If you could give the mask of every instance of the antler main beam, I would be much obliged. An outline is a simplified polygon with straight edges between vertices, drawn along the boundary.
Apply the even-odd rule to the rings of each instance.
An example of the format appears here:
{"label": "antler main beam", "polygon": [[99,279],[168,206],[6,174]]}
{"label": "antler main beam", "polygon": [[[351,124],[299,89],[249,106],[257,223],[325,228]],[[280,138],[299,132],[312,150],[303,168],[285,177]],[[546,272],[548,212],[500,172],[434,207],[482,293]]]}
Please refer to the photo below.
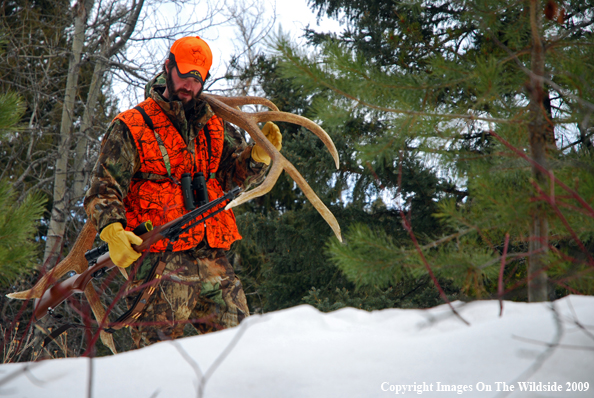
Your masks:
{"label": "antler main beam", "polygon": [[[256,123],[272,121],[280,121],[294,123],[307,128],[320,138],[326,146],[334,159],[336,167],[339,167],[338,153],[331,138],[322,128],[307,118],[292,114],[278,111],[278,109],[273,103],[266,99],[258,97],[242,97],[228,98],[206,94],[202,94],[201,98],[206,101],[217,115],[247,131],[255,142],[267,152],[273,162],[272,166],[264,182],[257,187],[244,193],[228,204],[226,208],[232,208],[269,192],[273,187],[283,170],[289,174],[301,189],[308,199],[330,226],[338,239],[342,242],[340,227],[335,217],[317,195],[298,171],[270,142],[264,135]],[[267,106],[273,110],[268,112],[246,113],[235,108],[243,105],[258,104]]]}
{"label": "antler main beam", "polygon": [[[232,208],[250,200],[268,193],[273,187],[283,170],[286,170],[302,190],[306,196],[330,226],[338,239],[342,241],[340,227],[335,217],[315,193],[298,171],[269,141],[260,130],[257,123],[272,121],[279,121],[288,122],[300,125],[308,129],[321,139],[331,153],[337,169],[339,165],[338,154],[333,142],[326,132],[317,124],[306,118],[296,115],[279,111],[275,104],[267,99],[259,97],[224,97],[208,94],[202,94],[201,98],[207,102],[218,116],[238,126],[248,132],[254,141],[266,151],[272,160],[273,164],[264,182],[257,187],[244,193],[228,204],[226,208]],[[92,247],[96,234],[95,224],[88,220],[68,256],[37,282],[33,288],[25,291],[8,294],[10,298],[26,300],[40,297],[48,287],[70,270],[81,273],[88,265],[83,254]],[[96,319],[100,321],[104,318],[105,312],[93,287],[89,285],[85,292],[91,306]],[[272,110],[268,112],[250,113],[243,112],[237,108],[249,104],[258,105],[263,105]],[[101,332],[101,340],[115,355],[116,351],[111,334]]]}
{"label": "antler main beam", "polygon": [[261,105],[265,106],[274,111],[279,111],[278,107],[271,101],[265,98],[261,97],[250,96],[228,97],[220,96],[212,94],[205,95],[203,96],[213,99],[217,100],[221,102],[225,105],[233,107],[240,107],[244,105]]}
{"label": "antler main beam", "polygon": [[[88,263],[84,255],[84,253],[92,248],[97,232],[94,224],[89,218],[83,227],[77,239],[68,255],[58,264],[51,270],[46,273],[31,289],[7,294],[6,296],[13,299],[27,300],[41,297],[48,288],[68,272],[73,271],[80,274],[88,267]],[[96,319],[100,322],[104,319],[105,311],[100,301],[99,297],[92,284],[89,284],[84,292],[90,305]],[[100,334],[101,341],[106,346],[115,354],[117,353],[112,335],[102,331]]]}

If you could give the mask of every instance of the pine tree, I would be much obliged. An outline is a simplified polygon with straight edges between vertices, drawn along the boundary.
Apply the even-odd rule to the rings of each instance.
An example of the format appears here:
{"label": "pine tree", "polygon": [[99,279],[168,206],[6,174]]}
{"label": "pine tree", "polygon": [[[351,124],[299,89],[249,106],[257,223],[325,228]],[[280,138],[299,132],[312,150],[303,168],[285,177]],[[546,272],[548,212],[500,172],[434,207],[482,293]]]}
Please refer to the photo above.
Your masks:
{"label": "pine tree", "polygon": [[[235,245],[237,265],[247,294],[252,311],[270,311],[304,303],[312,304],[322,310],[331,310],[347,306],[369,309],[378,309],[396,306],[425,307],[438,304],[439,296],[426,276],[408,275],[396,284],[379,287],[373,285],[358,289],[331,261],[326,249],[331,232],[290,179],[281,177],[271,193],[237,209],[238,223],[244,239]],[[343,229],[347,229],[352,225],[369,225],[387,231],[403,240],[407,238],[399,223],[393,223],[398,213],[386,207],[377,195],[387,188],[395,190],[398,178],[397,164],[385,161],[373,168],[366,164],[361,165],[353,154],[359,152],[359,142],[383,131],[382,123],[366,121],[364,117],[355,116],[347,119],[339,128],[327,130],[332,137],[339,151],[340,169],[336,171],[323,145],[310,133],[294,125],[279,123],[283,134],[283,153],[299,170],[337,217]],[[326,95],[323,89],[306,90],[291,79],[281,79],[278,73],[278,59],[262,57],[250,69],[238,71],[238,79],[245,78],[255,84],[264,96],[272,100],[283,111],[310,116],[312,99]],[[423,166],[417,159],[406,155],[403,161],[403,191],[410,195],[416,206],[411,218],[416,228],[424,233],[437,233],[441,226],[431,214],[437,211],[436,202],[438,193],[447,188],[431,169]],[[457,297],[457,290],[448,285],[448,292]]]}
{"label": "pine tree", "polygon": [[[281,77],[291,79],[309,91],[324,90],[311,107],[329,131],[342,128],[355,116],[369,123],[381,124],[383,129],[360,140],[354,163],[368,165],[380,177],[386,163],[393,164],[394,180],[383,184],[398,211],[392,222],[401,224],[409,239],[405,245],[394,232],[361,223],[346,231],[346,245],[334,241],[329,245],[333,261],[357,287],[392,286],[410,275],[429,276],[434,272],[438,279],[448,281],[472,298],[499,294],[504,283],[507,297],[540,301],[572,292],[590,293],[594,291],[593,211],[594,185],[590,115],[594,108],[592,94],[592,2],[570,1],[564,3],[532,1],[402,2],[321,0],[314,2],[319,11],[345,18],[347,29],[342,35],[309,34],[318,45],[316,54],[305,54],[281,37],[276,48],[283,59]],[[408,216],[419,210],[418,196],[405,192],[406,158],[435,167],[442,189],[434,198],[434,215],[441,226],[430,234],[420,229]],[[498,280],[504,262],[501,287]]]}
{"label": "pine tree", "polygon": [[[38,246],[33,239],[37,229],[37,222],[42,216],[46,200],[39,194],[28,195],[23,202],[17,203],[16,199],[17,193],[13,190],[9,181],[2,179],[0,183],[0,286],[6,286],[23,273],[29,271],[37,264]],[[8,138],[7,130],[15,125],[20,119],[24,111],[23,104],[19,97],[11,93],[0,94],[0,141]]]}

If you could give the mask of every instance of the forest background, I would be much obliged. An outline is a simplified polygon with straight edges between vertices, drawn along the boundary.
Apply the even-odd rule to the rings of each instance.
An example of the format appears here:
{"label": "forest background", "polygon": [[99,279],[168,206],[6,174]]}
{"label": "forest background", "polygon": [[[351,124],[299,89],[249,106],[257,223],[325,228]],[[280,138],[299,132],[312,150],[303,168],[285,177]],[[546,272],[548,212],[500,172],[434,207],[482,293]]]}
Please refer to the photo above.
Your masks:
{"label": "forest background", "polygon": [[[242,280],[252,313],[267,312],[306,303],[326,312],[347,306],[370,310],[388,308],[427,308],[447,301],[493,298],[521,301],[546,301],[572,294],[593,294],[594,169],[592,144],[594,11],[592,1],[387,1],[313,0],[308,3],[318,15],[337,19],[344,29],[337,33],[304,29],[306,46],[273,29],[274,23],[256,3],[209,4],[205,2],[141,0],[82,1],[9,0],[1,2],[0,53],[0,271],[3,362],[110,353],[101,343],[91,350],[88,330],[76,328],[41,350],[40,343],[46,333],[64,322],[77,322],[89,307],[82,296],[59,308],[60,320],[49,319],[35,328],[30,326],[31,305],[5,298],[5,293],[26,289],[68,253],[86,219],[81,203],[105,128],[121,109],[122,92],[114,89],[114,76],[139,91],[160,67],[162,49],[181,36],[216,29],[223,21],[237,25],[237,51],[229,57],[226,71],[213,79],[219,95],[264,95],[284,111],[304,115],[319,123],[333,138],[342,161],[337,171],[321,143],[301,127],[281,123],[284,153],[333,212],[345,233],[341,244],[290,178],[283,174],[272,192],[235,210],[243,238],[228,254]],[[123,280],[111,278],[108,283],[95,283],[105,304],[114,300]],[[177,13],[179,19],[163,19],[159,10],[166,6],[199,8],[200,13]],[[113,334],[118,352],[132,348],[126,329]],[[118,302],[109,317],[118,317],[126,308]],[[131,51],[140,43],[149,56],[141,57]]]}

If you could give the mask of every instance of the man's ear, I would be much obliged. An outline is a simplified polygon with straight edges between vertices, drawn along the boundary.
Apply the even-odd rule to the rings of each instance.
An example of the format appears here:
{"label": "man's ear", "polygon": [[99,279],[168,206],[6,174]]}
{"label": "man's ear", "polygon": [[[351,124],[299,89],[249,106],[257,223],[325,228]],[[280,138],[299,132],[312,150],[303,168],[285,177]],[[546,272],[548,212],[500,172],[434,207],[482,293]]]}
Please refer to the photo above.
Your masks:
{"label": "man's ear", "polygon": [[169,65],[170,63],[169,59],[166,59],[165,62],[165,68],[168,75],[170,73],[170,69]]}

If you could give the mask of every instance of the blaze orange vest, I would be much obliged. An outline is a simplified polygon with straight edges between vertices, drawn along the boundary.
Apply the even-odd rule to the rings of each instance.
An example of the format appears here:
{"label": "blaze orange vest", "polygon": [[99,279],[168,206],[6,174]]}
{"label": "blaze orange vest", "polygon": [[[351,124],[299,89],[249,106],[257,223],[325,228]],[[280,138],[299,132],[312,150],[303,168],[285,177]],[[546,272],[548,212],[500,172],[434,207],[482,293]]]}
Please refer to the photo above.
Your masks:
{"label": "blaze orange vest", "polygon": [[[223,191],[213,174],[218,170],[224,143],[224,131],[222,120],[214,115],[199,133],[195,140],[187,144],[157,103],[153,99],[149,98],[134,108],[120,114],[116,117],[127,125],[134,139],[142,166],[132,179],[129,191],[124,201],[127,220],[127,230],[132,230],[141,223],[150,219],[154,225],[162,225],[189,212],[185,209],[180,181],[183,173],[203,172],[207,182],[208,196],[211,201],[221,196]],[[233,242],[241,238],[231,209],[220,213],[184,233],[173,245],[173,252],[191,249],[201,242],[204,237],[206,223],[206,237],[210,247],[228,250]],[[151,246],[150,252],[161,252],[166,250],[169,240],[162,240]],[[222,204],[210,212],[225,206]]]}

